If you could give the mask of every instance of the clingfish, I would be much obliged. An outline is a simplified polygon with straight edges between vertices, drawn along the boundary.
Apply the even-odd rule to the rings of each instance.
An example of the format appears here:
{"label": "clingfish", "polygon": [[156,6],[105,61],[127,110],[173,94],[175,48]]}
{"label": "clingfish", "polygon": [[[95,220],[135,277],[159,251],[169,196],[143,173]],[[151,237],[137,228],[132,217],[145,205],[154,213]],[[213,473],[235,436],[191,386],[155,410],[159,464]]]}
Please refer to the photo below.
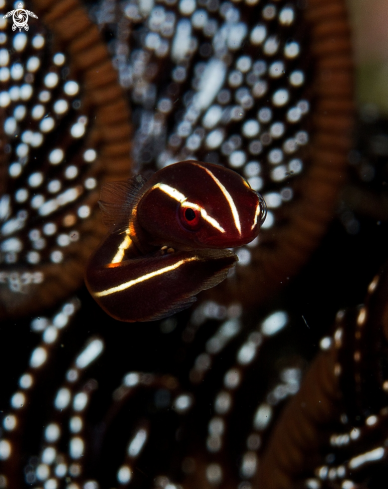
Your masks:
{"label": "clingfish", "polygon": [[263,198],[251,188],[245,179],[235,172],[218,165],[193,161],[183,161],[168,166],[156,172],[147,180],[139,175],[125,182],[109,183],[103,187],[100,202],[105,224],[109,226],[109,234],[91,257],[86,269],[86,283],[90,293],[103,310],[116,319],[129,322],[157,320],[171,315],[188,307],[196,301],[195,296],[201,291],[215,286],[225,279],[229,269],[235,265],[238,257],[229,249],[247,244],[257,236],[266,215],[266,206]]}

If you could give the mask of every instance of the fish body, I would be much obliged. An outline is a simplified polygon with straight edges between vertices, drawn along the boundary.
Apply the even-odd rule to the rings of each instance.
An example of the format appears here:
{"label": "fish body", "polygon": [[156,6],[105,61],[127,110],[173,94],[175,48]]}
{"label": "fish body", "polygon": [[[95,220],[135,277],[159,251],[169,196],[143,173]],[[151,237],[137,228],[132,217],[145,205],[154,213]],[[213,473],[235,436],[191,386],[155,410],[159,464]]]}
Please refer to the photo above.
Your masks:
{"label": "fish body", "polygon": [[201,291],[213,287],[226,278],[229,269],[235,265],[237,257],[229,248],[241,246],[250,242],[256,237],[265,218],[266,208],[263,198],[237,173],[218,165],[193,161],[184,161],[170,165],[155,173],[147,181],[138,176],[128,181],[108,185],[103,188],[100,205],[104,213],[104,219],[109,228],[109,234],[90,259],[86,273],[86,284],[93,297],[106,312],[118,320],[131,322],[161,319],[188,307],[196,300],[195,296]]}

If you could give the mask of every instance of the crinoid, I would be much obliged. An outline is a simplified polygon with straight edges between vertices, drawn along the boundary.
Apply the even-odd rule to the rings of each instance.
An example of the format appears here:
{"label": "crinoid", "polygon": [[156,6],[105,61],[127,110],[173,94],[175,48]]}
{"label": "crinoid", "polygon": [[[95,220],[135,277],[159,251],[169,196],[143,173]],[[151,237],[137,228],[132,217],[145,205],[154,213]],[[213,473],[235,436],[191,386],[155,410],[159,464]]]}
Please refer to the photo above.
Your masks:
{"label": "crinoid", "polygon": [[62,1],[53,5],[38,1],[34,7],[43,21],[32,24],[29,33],[8,34],[6,21],[2,19],[1,32],[2,80],[1,105],[3,112],[2,162],[1,229],[0,315],[4,318],[25,315],[33,311],[40,311],[70,294],[82,284],[85,261],[104,233],[96,207],[101,183],[109,179],[124,177],[129,173],[128,163],[130,144],[129,113],[105,48],[96,29],[76,2]]}

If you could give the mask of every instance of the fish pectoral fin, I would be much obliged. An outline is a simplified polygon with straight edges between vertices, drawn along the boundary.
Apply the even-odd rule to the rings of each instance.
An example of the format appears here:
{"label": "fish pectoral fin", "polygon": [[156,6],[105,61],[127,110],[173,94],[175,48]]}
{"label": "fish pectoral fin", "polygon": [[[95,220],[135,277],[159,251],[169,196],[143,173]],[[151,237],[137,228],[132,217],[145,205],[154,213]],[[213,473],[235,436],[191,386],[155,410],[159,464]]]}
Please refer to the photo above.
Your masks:
{"label": "fish pectoral fin", "polygon": [[237,256],[229,250],[205,250],[196,252],[202,267],[210,265],[209,260],[216,260],[216,264],[213,264],[208,271],[209,275],[208,278],[198,282],[198,288],[196,291],[192,290],[193,295],[185,299],[179,298],[176,303],[171,303],[169,307],[163,312],[148,319],[150,321],[160,320],[180,312],[192,306],[197,301],[196,294],[213,287],[225,280],[230,268],[232,268],[237,260]]}
{"label": "fish pectoral fin", "polygon": [[155,321],[164,319],[183,311],[191,307],[197,300],[198,299],[194,296],[187,299],[188,300],[181,301],[176,304],[171,304],[169,308],[158,314],[156,314],[146,320],[149,321]]}
{"label": "fish pectoral fin", "polygon": [[[206,290],[215,286],[225,280],[230,269],[235,265],[238,260],[236,254],[229,250],[221,249],[210,250],[206,249],[198,252],[198,256],[206,263],[208,263],[211,270],[209,270],[209,277],[202,282],[201,290]],[[228,264],[228,266],[220,266],[221,263]]]}
{"label": "fish pectoral fin", "polygon": [[100,306],[109,314],[116,319],[129,322],[154,320],[169,316],[190,306],[195,300],[195,296],[200,292],[216,285],[226,278],[229,269],[235,264],[237,257],[229,250],[197,250],[193,251],[179,251],[161,256],[151,256],[127,260],[112,268],[106,267],[87,267],[86,282],[89,290]]}

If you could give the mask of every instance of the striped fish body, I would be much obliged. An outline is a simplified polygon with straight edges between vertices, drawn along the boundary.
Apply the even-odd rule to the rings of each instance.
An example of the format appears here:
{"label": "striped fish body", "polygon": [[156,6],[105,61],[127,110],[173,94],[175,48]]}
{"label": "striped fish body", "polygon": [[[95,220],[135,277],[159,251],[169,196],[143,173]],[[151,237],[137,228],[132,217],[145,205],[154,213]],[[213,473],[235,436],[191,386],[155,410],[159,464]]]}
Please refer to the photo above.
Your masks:
{"label": "striped fish body", "polygon": [[106,223],[111,231],[89,261],[86,273],[86,284],[93,297],[106,312],[116,319],[129,322],[154,320],[169,316],[191,305],[200,291],[213,287],[225,279],[229,270],[237,260],[236,254],[226,248],[241,246],[255,238],[265,217],[265,204],[261,196],[254,192],[240,175],[221,166],[193,161],[183,161],[169,166],[157,172],[147,181],[138,176],[128,182],[109,184],[103,189],[101,205]]}

